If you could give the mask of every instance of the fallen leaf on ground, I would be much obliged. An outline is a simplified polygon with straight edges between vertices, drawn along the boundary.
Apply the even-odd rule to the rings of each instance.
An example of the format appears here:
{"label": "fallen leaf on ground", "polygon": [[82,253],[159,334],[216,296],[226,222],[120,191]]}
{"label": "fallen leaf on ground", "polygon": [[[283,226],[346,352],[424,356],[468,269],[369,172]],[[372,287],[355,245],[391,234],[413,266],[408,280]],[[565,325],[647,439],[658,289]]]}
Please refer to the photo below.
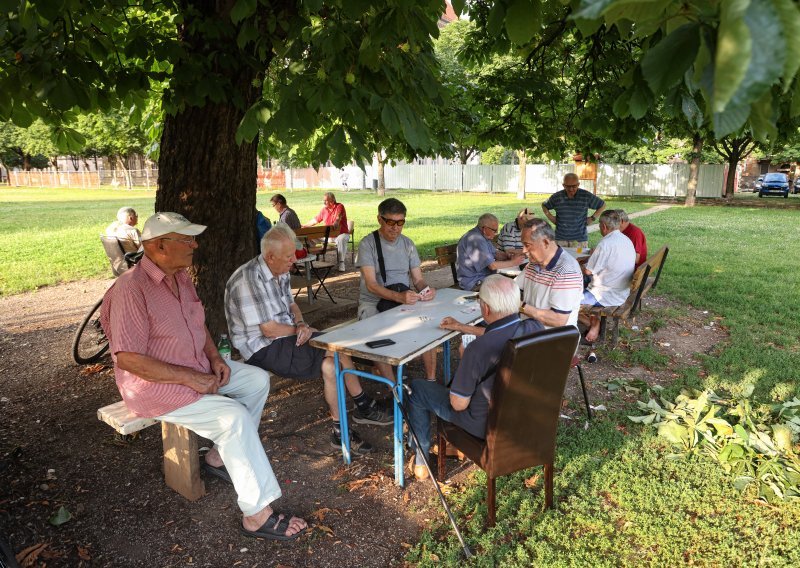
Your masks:
{"label": "fallen leaf on ground", "polygon": [[315,519],[319,522],[323,521],[328,514],[331,513],[342,514],[338,509],[332,509],[325,507],[326,508],[321,508],[309,514],[309,516]]}
{"label": "fallen leaf on ground", "polygon": [[541,475],[541,474],[537,473],[532,476],[524,481],[525,486],[530,489],[531,488],[535,487]]}
{"label": "fallen leaf on ground", "polygon": [[331,536],[333,536],[334,532],[333,531],[330,527],[320,524],[319,524],[315,527],[321,530]]}
{"label": "fallen leaf on ground", "polygon": [[84,377],[96,374],[104,370],[105,368],[105,364],[96,364],[84,367],[80,372],[80,376]]}
{"label": "fallen leaf on ground", "polygon": [[92,559],[87,548],[79,546],[77,547],[78,555],[82,560],[88,561]]}
{"label": "fallen leaf on ground", "polygon": [[70,512],[62,505],[48,520],[50,524],[57,527],[71,520],[72,516]]}
{"label": "fallen leaf on ground", "polygon": [[412,545],[408,543],[404,542],[402,542],[400,543],[401,547],[409,549],[412,548]]}
{"label": "fallen leaf on ground", "polygon": [[15,558],[22,568],[28,568],[34,564],[42,552],[48,545],[47,543],[41,543],[26,548],[18,553]]}

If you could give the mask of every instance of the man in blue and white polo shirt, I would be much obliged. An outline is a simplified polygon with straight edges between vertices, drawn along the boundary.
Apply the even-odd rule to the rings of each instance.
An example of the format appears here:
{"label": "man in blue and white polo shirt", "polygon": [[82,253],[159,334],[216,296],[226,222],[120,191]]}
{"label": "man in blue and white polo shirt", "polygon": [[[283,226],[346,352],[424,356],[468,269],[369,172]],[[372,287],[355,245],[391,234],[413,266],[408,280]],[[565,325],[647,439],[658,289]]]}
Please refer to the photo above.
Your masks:
{"label": "man in blue and white polo shirt", "polygon": [[528,221],[523,225],[521,241],[530,261],[523,272],[516,279],[517,284],[522,291],[523,301],[520,310],[520,314],[536,319],[547,328],[568,325],[577,325],[578,315],[583,294],[583,276],[578,262],[557,244],[553,230],[547,222],[541,219],[536,218]]}
{"label": "man in blue and white polo shirt", "polygon": [[[601,214],[606,206],[604,201],[591,193],[581,188],[578,176],[572,172],[564,175],[563,184],[564,189],[556,192],[542,204],[542,209],[545,215],[556,227],[555,236],[557,246],[588,248],[588,238],[587,225],[595,221]],[[595,210],[591,216],[587,215],[589,209]],[[555,210],[555,217],[550,211]]]}

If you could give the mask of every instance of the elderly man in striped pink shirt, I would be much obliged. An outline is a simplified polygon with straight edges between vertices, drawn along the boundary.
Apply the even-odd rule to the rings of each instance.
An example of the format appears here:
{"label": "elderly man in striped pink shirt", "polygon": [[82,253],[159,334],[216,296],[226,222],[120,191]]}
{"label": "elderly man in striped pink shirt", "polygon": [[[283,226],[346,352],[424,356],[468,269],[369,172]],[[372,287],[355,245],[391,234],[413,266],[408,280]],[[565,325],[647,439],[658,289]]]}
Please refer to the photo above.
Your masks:
{"label": "elderly man in striped pink shirt", "polygon": [[269,374],[255,367],[222,359],[205,324],[204,309],[187,272],[198,244],[195,237],[205,230],[206,226],[193,224],[177,213],[157,213],[146,221],[142,235],[144,256],[136,267],[124,273],[106,293],[101,314],[101,323],[109,339],[117,384],[126,405],[135,414],[181,425],[214,442],[214,447],[205,457],[204,470],[234,484],[243,518],[241,530],[246,536],[289,541],[306,531],[307,525],[303,519],[277,513],[269,505],[281,496],[281,491],[261,443],[258,432],[261,416],[269,391]]}

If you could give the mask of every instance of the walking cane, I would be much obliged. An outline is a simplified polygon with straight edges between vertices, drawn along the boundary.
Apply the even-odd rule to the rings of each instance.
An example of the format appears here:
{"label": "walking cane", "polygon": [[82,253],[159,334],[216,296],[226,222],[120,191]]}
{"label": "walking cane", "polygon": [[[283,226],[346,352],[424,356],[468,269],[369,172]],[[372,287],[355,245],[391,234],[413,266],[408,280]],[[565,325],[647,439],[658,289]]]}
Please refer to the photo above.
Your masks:
{"label": "walking cane", "polygon": [[[466,559],[473,556],[470,550],[464,540],[453,515],[448,505],[429,463],[428,458],[424,453],[417,453],[422,457],[425,466],[441,501],[464,552]],[[419,448],[419,441],[408,417],[405,406],[401,402],[395,386],[391,390],[397,404],[408,427],[408,431],[415,444],[415,448]],[[406,383],[404,385],[407,395],[411,396],[411,389]]]}

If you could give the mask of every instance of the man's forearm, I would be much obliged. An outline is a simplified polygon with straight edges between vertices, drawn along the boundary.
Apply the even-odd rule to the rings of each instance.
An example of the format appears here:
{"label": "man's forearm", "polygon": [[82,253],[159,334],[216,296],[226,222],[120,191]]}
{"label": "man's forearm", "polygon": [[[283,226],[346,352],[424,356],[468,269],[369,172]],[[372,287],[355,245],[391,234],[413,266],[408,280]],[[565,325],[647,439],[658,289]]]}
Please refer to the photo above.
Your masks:
{"label": "man's forearm", "polygon": [[562,314],[549,309],[541,309],[528,305],[526,305],[522,311],[523,314],[527,316],[535,319],[546,326],[555,327],[566,325],[569,318],[569,314]]}
{"label": "man's forearm", "polygon": [[146,355],[132,352],[120,352],[116,354],[118,367],[144,380],[155,383],[178,384],[190,387],[194,382],[194,378],[199,375],[204,376],[205,374],[190,368],[164,362]]}
{"label": "man's forearm", "polygon": [[259,325],[260,330],[264,336],[270,339],[275,339],[282,337],[293,335],[296,333],[296,329],[294,325],[284,324],[273,321],[269,321]]}
{"label": "man's forearm", "polygon": [[203,349],[210,362],[217,359],[221,359],[219,352],[214,342],[210,332],[206,325],[205,329],[206,333],[206,341]]}

